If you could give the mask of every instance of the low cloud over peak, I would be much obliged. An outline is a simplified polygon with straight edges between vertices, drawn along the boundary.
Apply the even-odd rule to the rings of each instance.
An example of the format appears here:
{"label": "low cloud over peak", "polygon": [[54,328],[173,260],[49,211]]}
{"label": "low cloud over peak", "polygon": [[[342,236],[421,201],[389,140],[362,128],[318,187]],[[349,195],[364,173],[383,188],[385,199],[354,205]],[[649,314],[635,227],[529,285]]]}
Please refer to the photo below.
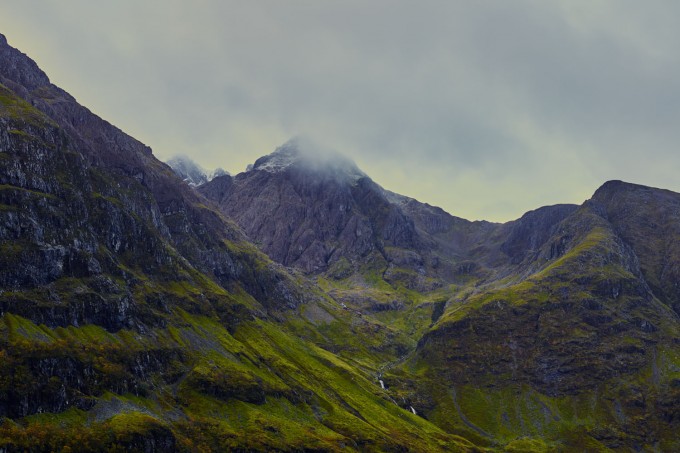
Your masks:
{"label": "low cloud over peak", "polygon": [[250,2],[204,0],[199,7],[174,0],[158,5],[123,0],[106,4],[70,0],[68,9],[58,2],[44,2],[39,9],[29,1],[7,0],[0,7],[0,26],[11,44],[30,54],[54,81],[96,112],[149,145],[162,159],[188,149],[193,159],[208,168],[222,166],[237,171],[297,133],[309,134],[342,151],[384,187],[440,206],[457,215],[471,219],[507,220],[539,205],[582,201],[607,179],[622,179],[680,191],[675,169],[680,165],[678,117],[680,113],[680,60],[674,45],[680,40],[680,30],[675,23],[680,6],[668,1],[562,1],[468,2],[410,1]]}

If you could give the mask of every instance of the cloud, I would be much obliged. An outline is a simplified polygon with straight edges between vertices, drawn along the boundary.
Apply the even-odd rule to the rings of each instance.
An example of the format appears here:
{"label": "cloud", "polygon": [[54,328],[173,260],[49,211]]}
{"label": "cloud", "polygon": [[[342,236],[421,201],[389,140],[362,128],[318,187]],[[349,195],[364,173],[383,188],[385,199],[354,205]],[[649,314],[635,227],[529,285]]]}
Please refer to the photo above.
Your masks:
{"label": "cloud", "polygon": [[151,146],[160,158],[185,152],[206,167],[222,166],[235,173],[295,135],[306,135],[353,158],[365,172],[387,188],[438,205],[458,216],[505,221],[544,204],[584,201],[606,179],[621,179],[680,190],[674,171],[680,164],[678,119],[680,112],[680,64],[675,45],[680,39],[674,20],[680,12],[680,4],[663,1],[570,0],[549,2],[535,0],[460,2],[424,1],[229,1],[203,0],[189,4],[179,1],[115,2],[6,0],[0,7],[0,26],[10,42],[33,57],[57,83],[98,113]]}

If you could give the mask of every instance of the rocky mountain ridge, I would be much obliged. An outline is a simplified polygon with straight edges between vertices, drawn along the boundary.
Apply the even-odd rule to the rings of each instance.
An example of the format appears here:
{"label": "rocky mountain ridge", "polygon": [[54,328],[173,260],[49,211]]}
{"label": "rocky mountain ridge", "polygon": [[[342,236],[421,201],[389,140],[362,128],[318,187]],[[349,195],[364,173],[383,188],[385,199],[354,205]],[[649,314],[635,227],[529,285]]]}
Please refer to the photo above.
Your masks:
{"label": "rocky mountain ridge", "polygon": [[220,176],[229,175],[226,171],[221,168],[217,168],[213,170],[209,171],[201,167],[185,155],[177,155],[164,162],[171,167],[173,171],[189,185],[193,187],[197,187],[210,181],[216,177]]}
{"label": "rocky mountain ridge", "polygon": [[198,187],[199,191],[218,205],[223,213],[237,222],[244,230],[273,260],[311,274],[343,269],[341,273],[356,272],[368,261],[381,269],[387,281],[401,280],[412,288],[429,289],[458,281],[470,274],[495,279],[517,271],[516,267],[525,259],[526,254],[536,250],[547,240],[552,226],[556,225],[576,209],[576,205],[561,205],[541,208],[526,214],[516,221],[500,224],[482,221],[473,222],[450,215],[441,209],[384,189],[374,182],[352,162],[338,154],[314,153],[314,146],[292,140],[269,155],[259,158],[249,170],[233,177],[222,177]]}

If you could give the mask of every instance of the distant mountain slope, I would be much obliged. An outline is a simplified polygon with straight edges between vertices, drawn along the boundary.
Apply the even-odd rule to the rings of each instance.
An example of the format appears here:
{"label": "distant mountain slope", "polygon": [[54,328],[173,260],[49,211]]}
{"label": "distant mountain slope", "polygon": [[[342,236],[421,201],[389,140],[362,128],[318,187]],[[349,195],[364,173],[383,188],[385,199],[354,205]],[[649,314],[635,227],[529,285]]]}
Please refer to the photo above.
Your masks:
{"label": "distant mountain slope", "polygon": [[220,168],[210,171],[205,170],[187,156],[181,155],[177,155],[166,161],[166,162],[176,174],[191,186],[194,187],[204,184],[218,176],[229,175],[226,171]]}
{"label": "distant mountain slope", "polygon": [[[331,279],[328,288],[335,298],[413,331],[418,347],[383,374],[393,394],[448,431],[459,432],[482,443],[487,438],[506,442],[523,435],[582,449],[621,445],[663,445],[674,450],[674,430],[661,424],[678,422],[678,332],[678,279],[676,237],[680,225],[679,194],[615,181],[604,184],[584,205],[558,205],[539,208],[505,224],[466,221],[440,209],[382,189],[352,163],[340,157],[312,159],[292,141],[259,160],[250,171],[228,178],[219,178],[198,188],[205,196],[216,201],[273,260]],[[564,407],[565,398],[577,404],[592,404],[576,413]],[[582,440],[564,441],[563,430],[569,430]],[[425,307],[430,307],[431,318],[424,318]],[[430,295],[419,305],[423,292]]]}

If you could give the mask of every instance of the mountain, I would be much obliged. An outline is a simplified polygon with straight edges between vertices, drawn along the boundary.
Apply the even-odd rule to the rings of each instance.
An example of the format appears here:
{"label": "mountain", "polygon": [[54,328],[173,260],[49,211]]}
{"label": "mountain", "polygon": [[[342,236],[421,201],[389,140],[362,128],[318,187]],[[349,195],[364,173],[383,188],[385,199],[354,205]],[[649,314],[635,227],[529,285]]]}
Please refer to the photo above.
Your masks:
{"label": "mountain", "polygon": [[349,159],[298,137],[258,160],[244,174],[219,176],[195,188],[185,182],[190,163],[175,171],[155,158],[150,149],[83,107],[0,35],[0,451],[680,451],[680,309],[678,244],[680,193],[615,181],[607,182],[584,204],[540,207],[509,223],[471,222],[379,186]]}
{"label": "mountain", "polygon": [[[337,155],[317,157],[308,145],[292,141],[256,161],[250,170],[234,177],[219,178],[199,188],[274,260],[322,279],[327,292],[347,306],[374,315],[377,319],[399,326],[418,343],[412,351],[380,371],[392,393],[439,426],[483,444],[531,436],[579,449],[651,445],[675,445],[672,425],[678,422],[678,316],[677,267],[678,193],[615,181],[607,182],[583,205],[557,205],[540,208],[508,223],[471,222],[452,216],[442,210],[381,188],[351,162]],[[571,432],[572,441],[565,441],[565,430]]]}
{"label": "mountain", "polygon": [[216,178],[198,188],[199,192],[216,203],[223,213],[236,221],[270,258],[284,265],[295,267],[309,274],[325,273],[331,276],[344,276],[360,270],[368,264],[380,271],[381,277],[392,283],[402,283],[411,288],[425,290],[474,278],[483,281],[493,281],[518,270],[518,266],[547,240],[552,228],[577,209],[577,205],[557,205],[538,209],[513,222],[498,224],[482,221],[473,222],[453,216],[440,209],[382,188],[348,159],[337,153],[327,151],[300,139],[294,139],[258,160],[244,173]]}
{"label": "mountain", "polygon": [[313,282],[271,261],[244,237],[243,233],[153,155],[150,149],[79,105],[68,93],[53,85],[34,62],[0,38],[0,449],[8,451],[98,451],[121,450],[140,451],[311,450],[392,450],[418,444],[429,450],[474,449],[474,444],[440,429],[390,401],[374,380],[370,367],[406,348],[407,337],[382,324],[345,311]]}
{"label": "mountain", "polygon": [[[405,394],[418,394],[426,416],[440,426],[464,424],[483,437],[514,436],[518,432],[547,439],[562,438],[566,426],[573,430],[574,448],[582,450],[612,448],[648,448],[652,444],[664,452],[677,449],[673,427],[678,421],[678,334],[680,322],[671,297],[650,285],[649,257],[635,251],[640,245],[630,241],[628,234],[662,227],[657,222],[674,213],[679,194],[612,181],[598,190],[592,198],[563,220],[548,239],[526,263],[533,271],[526,277],[453,300],[434,326],[419,340],[418,347],[393,376],[412,375],[417,369],[421,378],[400,387]],[[654,217],[610,216],[611,212],[644,212],[648,197],[656,198]],[[672,229],[644,240],[673,242]],[[666,263],[670,275],[673,264]]]}
{"label": "mountain", "polygon": [[[454,284],[463,285],[489,283],[511,275],[527,274],[526,259],[548,239],[551,229],[576,209],[576,205],[560,205],[538,209],[513,222],[498,224],[481,221],[473,222],[452,216],[441,209],[386,190],[373,181],[352,162],[338,153],[327,151],[300,139],[294,139],[256,161],[248,171],[234,176],[219,177],[199,187],[199,192],[216,203],[222,213],[234,220],[255,243],[274,261],[297,268],[309,275],[323,275],[333,280],[353,280],[374,277],[389,284],[421,292],[428,292]],[[350,296],[356,302],[357,294]]]}
{"label": "mountain", "polygon": [[249,236],[256,241],[269,256],[285,265],[293,265],[309,272],[324,270],[342,258],[352,261],[371,256],[382,260],[386,247],[413,245],[414,229],[384,198],[381,188],[374,183],[351,162],[336,154],[307,154],[297,141],[290,141],[271,154],[257,160],[250,171],[240,174],[233,178],[222,176],[201,187],[200,192],[216,201],[224,213],[236,220]]}
{"label": "mountain", "polygon": [[176,155],[165,162],[167,163],[176,174],[191,186],[194,187],[204,184],[219,176],[229,175],[226,171],[220,168],[210,171],[205,170],[187,156],[183,155]]}

